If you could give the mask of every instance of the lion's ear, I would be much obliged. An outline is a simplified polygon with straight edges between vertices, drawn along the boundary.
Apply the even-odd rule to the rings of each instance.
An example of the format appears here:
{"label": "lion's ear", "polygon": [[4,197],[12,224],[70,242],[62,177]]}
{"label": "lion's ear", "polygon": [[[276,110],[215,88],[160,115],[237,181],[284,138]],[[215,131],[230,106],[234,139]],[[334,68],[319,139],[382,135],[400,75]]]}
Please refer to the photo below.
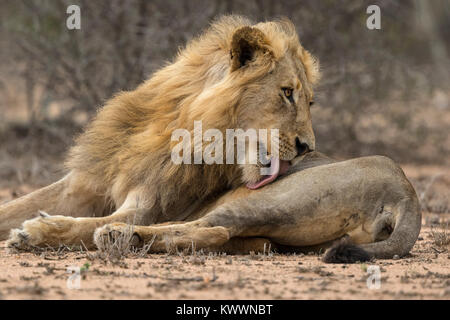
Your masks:
{"label": "lion's ear", "polygon": [[268,42],[265,35],[262,31],[258,29],[253,27],[246,26],[240,28],[235,31],[232,38],[231,47],[231,51],[230,51],[232,63],[231,64],[231,71],[238,69],[252,61],[255,55],[259,51],[264,52],[268,46]]}

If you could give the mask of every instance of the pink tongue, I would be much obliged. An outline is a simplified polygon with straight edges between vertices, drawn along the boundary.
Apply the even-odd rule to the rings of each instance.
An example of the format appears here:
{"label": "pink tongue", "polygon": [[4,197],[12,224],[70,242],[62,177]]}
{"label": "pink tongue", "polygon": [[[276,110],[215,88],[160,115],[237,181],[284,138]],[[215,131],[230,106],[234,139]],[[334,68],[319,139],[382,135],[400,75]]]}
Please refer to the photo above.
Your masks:
{"label": "pink tongue", "polygon": [[286,173],[290,165],[288,161],[281,160],[277,157],[273,157],[271,160],[270,169],[271,167],[271,174],[269,175],[264,176],[261,180],[255,183],[249,183],[246,185],[248,189],[254,190],[262,187],[268,184],[273,181],[280,175],[282,175]]}

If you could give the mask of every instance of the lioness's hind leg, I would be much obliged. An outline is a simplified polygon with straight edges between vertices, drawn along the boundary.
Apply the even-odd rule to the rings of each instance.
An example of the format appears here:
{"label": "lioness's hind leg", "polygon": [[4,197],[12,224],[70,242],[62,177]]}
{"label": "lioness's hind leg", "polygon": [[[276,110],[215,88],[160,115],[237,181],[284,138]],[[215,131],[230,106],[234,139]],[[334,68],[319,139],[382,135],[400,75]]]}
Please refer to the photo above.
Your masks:
{"label": "lioness's hind leg", "polygon": [[266,255],[276,251],[277,253],[279,248],[277,244],[266,238],[256,237],[234,237],[222,245],[221,246],[208,248],[209,251],[218,252],[224,252],[230,254],[249,254],[253,253]]}

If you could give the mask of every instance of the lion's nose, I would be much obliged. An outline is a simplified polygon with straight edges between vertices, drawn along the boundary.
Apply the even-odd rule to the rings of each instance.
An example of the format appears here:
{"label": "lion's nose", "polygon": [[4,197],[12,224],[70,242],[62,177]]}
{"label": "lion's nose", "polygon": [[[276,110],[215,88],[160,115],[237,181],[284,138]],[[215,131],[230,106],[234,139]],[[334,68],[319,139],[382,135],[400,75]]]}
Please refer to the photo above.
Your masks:
{"label": "lion's nose", "polygon": [[306,143],[302,143],[299,139],[297,136],[296,141],[297,156],[300,156],[311,151],[309,145]]}

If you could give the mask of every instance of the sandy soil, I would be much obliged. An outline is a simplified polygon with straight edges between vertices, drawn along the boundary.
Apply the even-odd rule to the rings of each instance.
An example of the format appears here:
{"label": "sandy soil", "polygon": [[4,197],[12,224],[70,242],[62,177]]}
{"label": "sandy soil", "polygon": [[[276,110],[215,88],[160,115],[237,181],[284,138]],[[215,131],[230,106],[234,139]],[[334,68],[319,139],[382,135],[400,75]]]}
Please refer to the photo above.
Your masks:
{"label": "sandy soil", "polygon": [[[197,253],[193,254],[132,256],[115,263],[108,262],[92,257],[93,253],[47,250],[42,253],[11,253],[5,246],[5,242],[0,242],[0,299],[450,299],[450,245],[439,245],[439,237],[450,237],[448,205],[449,179],[448,168],[404,166],[405,171],[413,182],[425,207],[435,208],[435,212],[424,212],[422,232],[410,255],[399,260],[380,260],[363,264],[344,265],[340,264],[332,265],[322,263],[319,255],[281,255],[274,253],[262,255],[229,256]],[[0,203],[27,192],[33,187],[20,186],[12,190],[0,189]],[[372,266],[378,266],[381,273],[380,289],[369,289],[366,283]],[[77,275],[69,272],[70,268],[80,270],[79,285],[77,290]]]}
{"label": "sandy soil", "polygon": [[[266,255],[230,256],[204,255],[200,254],[183,256],[171,255],[149,255],[144,258],[127,258],[116,264],[106,263],[100,260],[90,260],[85,253],[55,253],[49,252],[39,255],[28,253],[9,253],[2,242],[0,252],[0,297],[4,299],[450,299],[450,254],[447,248],[438,248],[433,245],[429,227],[425,227],[409,258],[397,260],[381,260],[365,264],[343,265],[330,265],[322,263],[318,255]],[[376,290],[367,288],[368,266],[380,266],[381,278],[381,287]],[[68,270],[73,267],[81,267],[80,289],[75,289],[76,281],[71,281],[71,275]]]}

